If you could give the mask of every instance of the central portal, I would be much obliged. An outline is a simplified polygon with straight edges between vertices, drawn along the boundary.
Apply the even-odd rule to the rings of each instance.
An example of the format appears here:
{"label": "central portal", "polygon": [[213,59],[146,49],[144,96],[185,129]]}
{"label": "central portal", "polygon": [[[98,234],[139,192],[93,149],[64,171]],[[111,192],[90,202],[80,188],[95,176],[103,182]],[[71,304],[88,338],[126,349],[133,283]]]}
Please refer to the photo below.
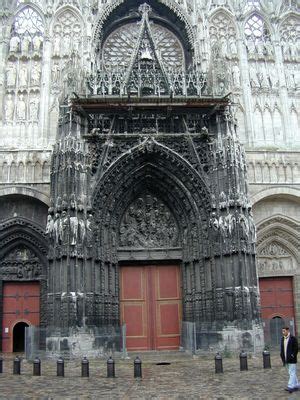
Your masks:
{"label": "central portal", "polygon": [[128,350],[175,350],[179,348],[180,342],[181,302],[180,268],[179,265],[144,265],[142,266],[124,266],[120,268],[120,289],[121,311],[121,323],[126,325],[126,345]]}

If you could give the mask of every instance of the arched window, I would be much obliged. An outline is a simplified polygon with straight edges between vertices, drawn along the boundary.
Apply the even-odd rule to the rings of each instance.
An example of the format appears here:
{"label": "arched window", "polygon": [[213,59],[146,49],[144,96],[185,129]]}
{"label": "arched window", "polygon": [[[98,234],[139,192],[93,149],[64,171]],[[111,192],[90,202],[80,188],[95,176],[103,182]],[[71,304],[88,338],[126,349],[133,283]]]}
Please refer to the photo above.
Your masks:
{"label": "arched window", "polygon": [[233,21],[223,12],[218,12],[210,19],[210,26],[209,30],[211,43],[212,47],[217,43],[220,47],[220,55],[227,58],[237,58],[238,54],[236,42],[236,30]]}
{"label": "arched window", "polygon": [[294,16],[289,16],[291,17],[286,18],[280,27],[280,37],[282,45],[282,51],[283,57],[285,61],[297,61],[298,55],[297,43],[299,43],[300,37],[300,20]]}
{"label": "arched window", "polygon": [[273,46],[271,42],[271,36],[268,28],[265,22],[262,17],[258,13],[253,13],[246,22],[244,31],[247,43],[247,47],[248,55],[251,58],[255,57],[260,58],[268,57],[273,56],[274,52]]}
{"label": "arched window", "polygon": [[35,10],[30,7],[27,7],[23,9],[16,15],[13,26],[13,29],[16,34],[22,35],[27,34],[33,36],[39,33],[44,33],[43,21],[41,17]]}

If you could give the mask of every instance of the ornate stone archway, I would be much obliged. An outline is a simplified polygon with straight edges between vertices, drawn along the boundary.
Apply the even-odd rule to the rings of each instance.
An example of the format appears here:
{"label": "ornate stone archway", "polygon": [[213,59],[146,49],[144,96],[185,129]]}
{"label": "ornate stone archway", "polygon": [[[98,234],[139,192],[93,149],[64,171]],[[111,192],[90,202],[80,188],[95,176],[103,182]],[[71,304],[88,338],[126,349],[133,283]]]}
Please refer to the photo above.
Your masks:
{"label": "ornate stone archway", "polygon": [[[0,285],[1,307],[3,307],[3,292],[5,283],[25,284],[31,282],[39,282],[39,326],[46,327],[47,323],[46,301],[47,293],[47,268],[48,262],[47,260],[48,246],[44,229],[31,221],[21,217],[17,218],[11,218],[3,221],[0,226]],[[2,328],[3,313],[3,309],[0,309],[0,324]],[[4,336],[4,329],[1,331]],[[0,344],[2,345],[2,335]]]}

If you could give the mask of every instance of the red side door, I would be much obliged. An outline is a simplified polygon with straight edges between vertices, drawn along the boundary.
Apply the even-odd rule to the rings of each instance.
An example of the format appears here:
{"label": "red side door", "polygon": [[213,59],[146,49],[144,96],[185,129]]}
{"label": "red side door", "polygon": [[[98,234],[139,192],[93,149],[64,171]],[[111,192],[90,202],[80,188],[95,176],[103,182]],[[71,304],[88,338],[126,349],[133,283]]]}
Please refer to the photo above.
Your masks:
{"label": "red side door", "polygon": [[5,282],[3,285],[3,309],[2,332],[2,352],[13,352],[13,329],[17,322],[24,322],[30,325],[39,325],[40,321],[40,286],[39,282]]}

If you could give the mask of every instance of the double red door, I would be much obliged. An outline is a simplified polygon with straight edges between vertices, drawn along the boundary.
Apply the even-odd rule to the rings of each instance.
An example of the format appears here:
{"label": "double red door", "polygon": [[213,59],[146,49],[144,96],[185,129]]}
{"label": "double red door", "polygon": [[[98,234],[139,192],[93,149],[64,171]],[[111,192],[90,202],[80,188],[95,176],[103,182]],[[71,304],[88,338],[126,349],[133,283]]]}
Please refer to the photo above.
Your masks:
{"label": "double red door", "polygon": [[178,265],[151,265],[149,266],[127,266],[121,267],[120,284],[121,322],[126,324],[126,344],[128,350],[167,350],[178,349],[180,342],[181,302],[180,279],[180,269]]}
{"label": "double red door", "polygon": [[13,352],[13,330],[17,323],[23,322],[29,325],[39,325],[40,313],[40,287],[38,282],[5,282],[3,285],[3,308],[2,331],[2,352]]}
{"label": "double red door", "polygon": [[270,278],[259,278],[259,284],[261,300],[261,311],[263,319],[269,319],[275,316],[279,316],[286,319],[294,319],[294,305],[293,286],[293,282],[291,277],[272,277]]}

